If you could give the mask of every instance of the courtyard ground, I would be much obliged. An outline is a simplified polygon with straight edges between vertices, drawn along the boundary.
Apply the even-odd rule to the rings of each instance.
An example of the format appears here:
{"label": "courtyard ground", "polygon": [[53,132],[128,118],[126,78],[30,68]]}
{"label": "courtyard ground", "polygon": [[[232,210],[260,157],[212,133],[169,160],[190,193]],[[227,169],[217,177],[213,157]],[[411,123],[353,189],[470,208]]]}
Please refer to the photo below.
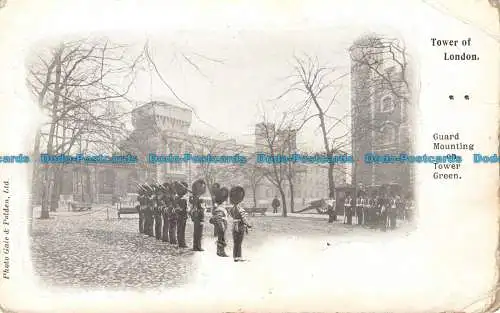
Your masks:
{"label": "courtyard ground", "polygon": [[[215,239],[213,235],[213,225],[205,223],[203,242],[204,252],[194,252],[189,249],[181,249],[138,232],[138,214],[125,215],[118,219],[115,208],[97,207],[87,212],[52,212],[50,220],[35,219],[32,234],[32,257],[35,274],[42,284],[53,287],[60,287],[121,289],[156,288],[173,287],[207,279],[206,271],[211,272],[211,267],[232,262],[232,258],[219,258],[215,256]],[[276,240],[292,240],[298,238],[312,238],[322,246],[327,247],[353,239],[389,236],[392,232],[385,233],[355,225],[351,226],[344,225],[339,221],[332,224],[327,223],[327,217],[314,214],[293,214],[286,218],[275,215],[249,217],[254,227],[244,239],[243,252],[245,257],[258,261],[264,245]],[[188,246],[192,241],[192,223],[188,221],[186,235]],[[232,243],[231,232],[227,231],[227,253],[231,255]],[[412,228],[404,222],[399,229],[393,232],[407,232]],[[276,266],[266,260],[269,270]],[[277,254],[276,259],[281,259]]]}

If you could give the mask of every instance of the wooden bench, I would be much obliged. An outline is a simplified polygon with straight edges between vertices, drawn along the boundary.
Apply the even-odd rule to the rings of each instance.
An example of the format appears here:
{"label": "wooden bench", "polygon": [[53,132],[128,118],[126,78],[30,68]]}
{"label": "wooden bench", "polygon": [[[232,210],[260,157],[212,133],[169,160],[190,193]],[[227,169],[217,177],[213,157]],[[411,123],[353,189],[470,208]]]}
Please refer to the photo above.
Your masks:
{"label": "wooden bench", "polygon": [[245,208],[245,211],[253,216],[255,216],[256,213],[258,213],[262,215],[265,215],[267,208],[265,207],[259,207],[255,208],[255,207],[253,208]]}
{"label": "wooden bench", "polygon": [[70,204],[72,212],[73,211],[78,211],[91,210],[92,206],[92,204],[91,203],[73,202],[71,202]]}

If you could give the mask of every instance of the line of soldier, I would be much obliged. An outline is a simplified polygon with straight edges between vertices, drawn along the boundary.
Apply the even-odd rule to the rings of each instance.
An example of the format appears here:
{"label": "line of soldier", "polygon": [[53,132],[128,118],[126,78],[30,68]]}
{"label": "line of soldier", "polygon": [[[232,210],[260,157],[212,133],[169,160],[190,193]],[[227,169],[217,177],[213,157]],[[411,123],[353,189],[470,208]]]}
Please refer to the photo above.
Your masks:
{"label": "line of soldier", "polygon": [[[194,222],[193,247],[193,251],[204,251],[201,247],[201,237],[205,210],[199,197],[204,191],[200,193],[204,187],[204,181],[198,181],[193,184],[194,191],[192,196],[188,198],[188,187],[186,182],[177,182],[170,183],[147,185],[149,184],[138,185],[138,195],[137,199],[139,203],[137,207],[139,215],[139,232],[154,237],[159,240],[177,245],[181,248],[187,248],[185,237],[186,223],[189,215]],[[191,202],[191,210],[188,210],[188,202]]]}
{"label": "line of soldier", "polygon": [[[193,251],[202,251],[202,239],[206,208],[200,198],[206,191],[206,183],[200,179],[193,183],[191,190],[188,189],[186,182],[178,182],[148,185],[149,184],[138,185],[138,194],[139,232],[176,245],[180,248],[187,248],[185,239],[186,223],[189,216],[193,222]],[[239,204],[243,200],[245,193],[243,188],[239,186],[232,188],[230,192],[225,188],[220,188],[219,184],[214,184],[212,192],[215,206],[210,221],[214,225],[215,233],[218,238],[217,243],[217,256],[228,257],[224,250],[226,245],[225,234],[227,227],[227,214],[233,218],[233,227],[232,231],[234,243],[233,250],[233,257],[235,262],[244,261],[241,256],[241,246],[244,234],[251,227],[246,218],[246,213]],[[222,205],[229,198],[232,206],[228,213]],[[188,210],[188,202],[191,206],[191,210]],[[192,196],[187,196],[189,191]]]}
{"label": "line of soldier", "polygon": [[377,227],[384,231],[388,229],[395,229],[397,226],[397,218],[401,219],[411,221],[413,217],[413,209],[414,204],[410,197],[404,199],[400,196],[396,194],[382,193],[372,193],[369,197],[366,192],[360,191],[357,198],[355,200],[349,192],[344,199],[333,205],[337,210],[330,210],[330,217],[329,222],[336,220],[336,211],[343,208],[344,210],[344,217],[343,224],[353,225],[353,217],[355,217],[358,225],[366,225],[375,228]]}

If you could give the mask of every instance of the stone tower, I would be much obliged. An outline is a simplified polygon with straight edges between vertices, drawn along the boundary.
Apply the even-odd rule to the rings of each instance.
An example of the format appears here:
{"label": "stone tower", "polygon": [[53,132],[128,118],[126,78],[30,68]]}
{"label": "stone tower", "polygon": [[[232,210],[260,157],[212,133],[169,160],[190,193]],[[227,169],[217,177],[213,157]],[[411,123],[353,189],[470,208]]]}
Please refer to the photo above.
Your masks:
{"label": "stone tower", "polygon": [[369,153],[398,155],[402,153],[411,154],[412,148],[411,129],[410,90],[408,57],[404,49],[397,39],[369,35],[356,40],[350,48],[351,66],[351,107],[352,129],[352,149],[354,158],[361,160],[353,165],[353,183],[368,186],[376,186],[384,184],[399,184],[405,192],[410,190],[413,183],[413,171],[411,166],[407,164],[370,164],[364,161],[365,154]]}

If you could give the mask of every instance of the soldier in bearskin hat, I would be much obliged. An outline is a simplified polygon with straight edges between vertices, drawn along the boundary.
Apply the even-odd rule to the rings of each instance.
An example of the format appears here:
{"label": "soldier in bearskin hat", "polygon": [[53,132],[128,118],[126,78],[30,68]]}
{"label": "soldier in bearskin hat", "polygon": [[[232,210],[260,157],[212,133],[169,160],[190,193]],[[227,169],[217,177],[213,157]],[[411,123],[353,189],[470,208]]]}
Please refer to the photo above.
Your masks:
{"label": "soldier in bearskin hat", "polygon": [[352,225],[353,206],[354,206],[353,200],[350,193],[347,193],[347,196],[344,205],[344,224]]}
{"label": "soldier in bearskin hat", "polygon": [[364,221],[363,220],[365,214],[364,213],[364,192],[361,190],[359,190],[357,195],[355,211],[357,219],[357,223],[358,225],[362,225]]}
{"label": "soldier in bearskin hat", "polygon": [[144,207],[145,191],[144,187],[140,185],[138,185],[138,197],[137,195],[138,206],[136,207],[139,215],[139,233],[144,233]]}
{"label": "soldier in bearskin hat", "polygon": [[390,199],[390,202],[388,206],[388,224],[391,230],[394,230],[396,227],[397,216],[397,212],[399,201],[398,197],[395,192],[392,192]]}
{"label": "soldier in bearskin hat", "polygon": [[184,182],[174,182],[174,186],[176,197],[174,203],[176,217],[177,227],[177,240],[179,248],[185,248],[187,247],[185,239],[185,235],[186,223],[188,215],[187,202],[188,204],[187,194],[188,190],[187,187],[188,187],[187,183],[183,181]]}
{"label": "soldier in bearskin hat", "polygon": [[161,239],[162,231],[162,225],[161,204],[161,200],[163,196],[163,189],[161,185],[157,184],[158,185],[154,185],[154,205],[153,209],[154,225],[154,231],[155,237],[158,241],[159,240]]}
{"label": "soldier in bearskin hat", "polygon": [[244,261],[242,258],[242,243],[244,236],[248,229],[252,227],[249,223],[247,219],[245,210],[241,207],[240,203],[244,200],[245,193],[244,189],[240,186],[235,187],[231,188],[229,197],[230,201],[233,206],[229,211],[229,215],[231,216],[233,223],[233,227],[232,231],[234,244],[233,247],[233,257],[235,262]]}
{"label": "soldier in bearskin hat", "polygon": [[225,252],[226,241],[225,238],[225,234],[227,227],[227,212],[222,204],[228,199],[229,193],[227,188],[224,187],[214,190],[214,207],[212,211],[212,216],[210,222],[214,225],[214,229],[217,236],[217,255],[221,257],[229,257]]}
{"label": "soldier in bearskin hat", "polygon": [[147,186],[146,201],[146,206],[144,212],[145,216],[144,225],[144,229],[145,233],[149,236],[153,236],[153,215],[154,199],[154,195],[152,186],[148,185]]}
{"label": "soldier in bearskin hat", "polygon": [[162,223],[161,240],[164,242],[169,242],[169,233],[168,212],[168,207],[172,205],[172,189],[171,185],[167,182],[166,182],[162,185],[164,189],[163,191],[164,193],[162,199],[162,205],[161,209]]}
{"label": "soldier in bearskin hat", "polygon": [[192,199],[191,197],[192,208],[190,212],[190,215],[193,222],[193,251],[204,251],[201,246],[203,230],[203,225],[204,219],[205,209],[202,204],[200,197],[202,195],[206,192],[206,184],[201,178],[192,184]]}
{"label": "soldier in bearskin hat", "polygon": [[167,209],[168,227],[168,231],[169,243],[177,245],[177,216],[175,210],[175,205],[174,200],[176,196],[175,191],[176,190],[172,188],[170,198],[171,196],[172,201],[169,201],[169,204],[166,209]]}

